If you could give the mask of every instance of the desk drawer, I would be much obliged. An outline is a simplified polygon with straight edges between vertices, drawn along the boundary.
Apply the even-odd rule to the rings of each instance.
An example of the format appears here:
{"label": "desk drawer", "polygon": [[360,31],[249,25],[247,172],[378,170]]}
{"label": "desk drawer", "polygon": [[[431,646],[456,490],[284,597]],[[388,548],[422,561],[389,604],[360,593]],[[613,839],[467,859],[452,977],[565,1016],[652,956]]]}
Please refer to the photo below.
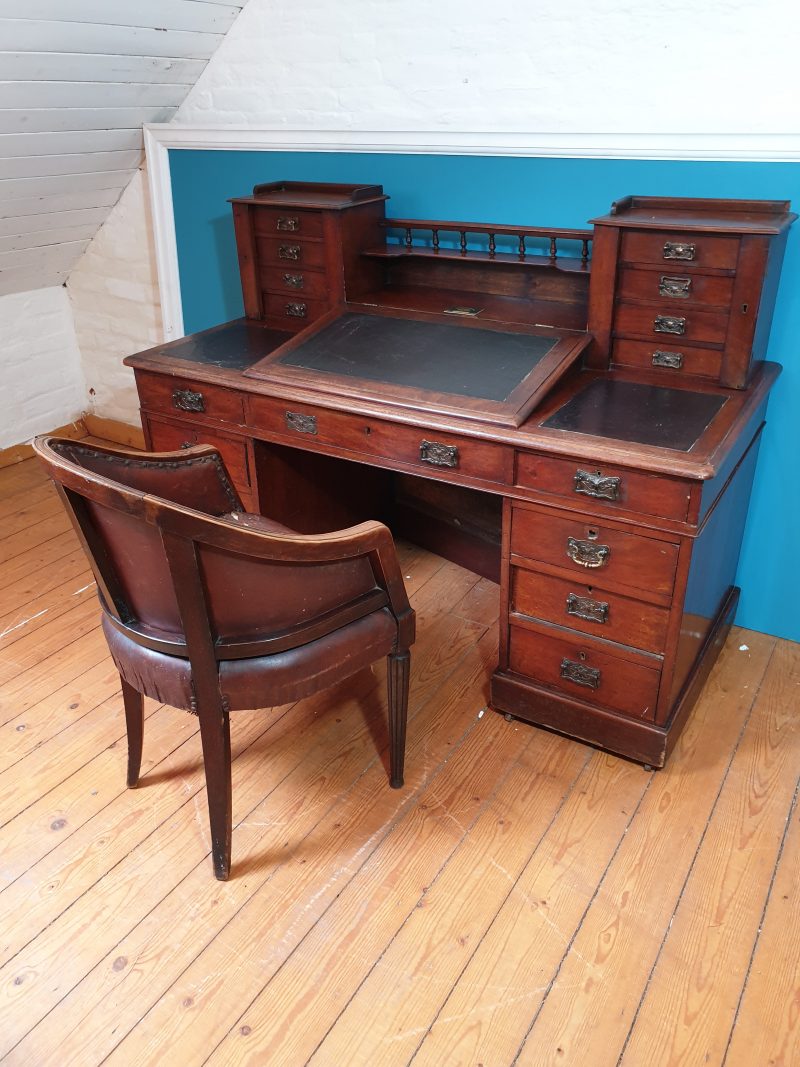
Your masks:
{"label": "desk drawer", "polygon": [[709,275],[681,271],[680,264],[676,262],[675,269],[664,268],[657,270],[648,270],[625,267],[621,269],[617,289],[618,297],[623,301],[641,301],[690,305],[694,303],[726,309],[730,306],[733,288],[733,278],[729,276]]}
{"label": "desk drawer", "polygon": [[310,269],[325,269],[325,243],[320,241],[305,241],[297,239],[291,234],[287,234],[283,237],[256,237],[258,260],[262,265],[272,264],[290,268],[294,266]]}
{"label": "desk drawer", "polygon": [[727,335],[729,316],[728,311],[710,311],[678,306],[676,301],[666,302],[662,305],[645,305],[623,304],[618,305],[615,313],[614,336],[646,338],[658,341],[660,347],[669,347],[671,341],[684,340],[707,344],[724,344]]}
{"label": "desk drawer", "polygon": [[323,299],[314,299],[300,293],[280,295],[272,293],[263,293],[264,317],[268,324],[278,329],[301,330],[330,309],[328,302]]}
{"label": "desk drawer", "polygon": [[664,652],[669,618],[669,609],[644,602],[596,585],[590,580],[582,582],[562,578],[519,567],[513,567],[511,573],[511,610],[524,615],[649,652],[660,653]]}
{"label": "desk drawer", "polygon": [[617,338],[612,347],[611,362],[616,365],[660,370],[670,374],[686,374],[718,379],[721,371],[722,359],[722,349],[713,349],[685,344],[683,338],[677,337],[673,339],[666,337],[657,341],[637,341]]}
{"label": "desk drawer", "polygon": [[248,422],[256,429],[280,435],[290,444],[312,449],[317,442],[366,457],[378,457],[413,465],[422,474],[451,474],[455,482],[459,476],[504,485],[509,484],[512,464],[512,449],[476,439],[431,431],[364,416],[350,415],[322,408],[266,397],[250,396],[248,400]]}
{"label": "desk drawer", "polygon": [[268,236],[277,235],[282,238],[286,236],[319,237],[323,236],[323,218],[321,213],[290,208],[279,208],[253,205],[254,230],[257,236]]}
{"label": "desk drawer", "polygon": [[171,451],[197,444],[208,444],[218,448],[229,474],[237,487],[250,485],[249,469],[245,444],[240,439],[209,431],[205,428],[186,423],[147,416],[147,420],[153,449],[157,451]]}
{"label": "desk drawer", "polygon": [[328,292],[327,276],[323,273],[301,270],[288,265],[284,267],[269,266],[260,270],[260,283],[263,290],[271,294],[279,294],[287,298],[297,300],[304,300],[308,298],[325,298]]}
{"label": "desk drawer", "polygon": [[677,267],[681,269],[708,268],[734,270],[737,264],[740,240],[738,236],[720,236],[694,233],[684,234],[672,231],[625,230],[622,235],[620,261],[628,263],[655,263],[668,265],[670,272]]}
{"label": "desk drawer", "polygon": [[647,721],[654,721],[660,678],[660,667],[652,667],[616,656],[591,639],[577,635],[573,638],[512,625],[510,629],[509,666],[512,671],[561,693]]}
{"label": "desk drawer", "polygon": [[167,414],[178,415],[184,419],[191,419],[193,415],[239,424],[244,422],[242,397],[234,392],[215,386],[171,376],[137,372],[136,379],[141,405],[146,410]]}
{"label": "desk drawer", "polygon": [[628,510],[683,521],[687,518],[690,495],[690,483],[675,478],[618,468],[604,463],[602,469],[588,460],[577,460],[541,455],[530,452],[517,452],[516,485],[567,499],[594,514],[612,513],[618,510]]}
{"label": "desk drawer", "polygon": [[513,554],[566,569],[586,583],[593,579],[607,588],[630,587],[646,594],[670,595],[673,589],[678,559],[678,545],[595,523],[581,515],[558,512],[550,508],[514,505],[512,511],[511,550]]}

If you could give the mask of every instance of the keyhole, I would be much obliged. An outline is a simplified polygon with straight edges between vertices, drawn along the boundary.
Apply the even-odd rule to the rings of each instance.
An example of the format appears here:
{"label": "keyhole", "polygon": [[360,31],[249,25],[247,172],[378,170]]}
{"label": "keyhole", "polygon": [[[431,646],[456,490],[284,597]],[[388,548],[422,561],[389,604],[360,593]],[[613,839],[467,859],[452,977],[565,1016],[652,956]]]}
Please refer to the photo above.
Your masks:
{"label": "keyhole", "polygon": [[596,540],[598,537],[598,530],[595,528],[589,528],[587,531],[587,536],[589,540]]}
{"label": "keyhole", "polygon": [[371,434],[371,428],[368,426],[364,428],[364,432],[367,436]]}
{"label": "keyhole", "polygon": [[586,660],[586,654],[583,652],[579,652],[579,658],[582,662]]}

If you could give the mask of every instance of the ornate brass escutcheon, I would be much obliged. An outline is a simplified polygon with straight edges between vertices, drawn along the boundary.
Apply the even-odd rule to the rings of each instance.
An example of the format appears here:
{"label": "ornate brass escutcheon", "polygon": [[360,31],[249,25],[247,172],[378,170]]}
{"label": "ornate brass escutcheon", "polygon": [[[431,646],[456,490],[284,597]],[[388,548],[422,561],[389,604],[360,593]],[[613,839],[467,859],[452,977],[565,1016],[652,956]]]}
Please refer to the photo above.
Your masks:
{"label": "ornate brass escutcheon", "polygon": [[560,666],[560,674],[561,678],[592,689],[598,689],[600,683],[601,671],[597,668],[593,668],[581,663],[564,658]]}
{"label": "ornate brass escutcheon", "polygon": [[681,369],[683,364],[683,353],[661,350],[657,350],[652,353],[652,365],[656,367],[674,369]]}
{"label": "ornate brass escutcheon", "polygon": [[621,478],[617,476],[605,476],[599,472],[588,472],[584,470],[578,469],[575,474],[574,492],[583,494],[602,499],[617,500],[621,486]]}
{"label": "ornate brass escutcheon", "polygon": [[609,603],[570,593],[566,599],[566,614],[588,621],[604,624],[608,621]]}
{"label": "ornate brass escutcheon", "polygon": [[286,315],[290,317],[303,318],[307,317],[308,310],[306,304],[301,302],[288,302],[285,306]]}
{"label": "ornate brass escutcheon", "polygon": [[289,272],[283,274],[282,279],[285,285],[290,288],[299,289],[304,288],[304,276],[301,274],[287,273]]}
{"label": "ornate brass escutcheon", "polygon": [[172,398],[173,406],[180,410],[190,412],[204,412],[205,408],[204,397],[202,393],[189,390],[175,389],[172,394]]}
{"label": "ornate brass escutcheon", "polygon": [[575,563],[588,569],[594,569],[602,567],[607,563],[610,556],[610,550],[609,546],[598,544],[592,541],[582,540],[571,537],[567,538],[566,554]]}
{"label": "ornate brass escutcheon", "polygon": [[420,445],[420,460],[436,466],[457,467],[459,455],[457,446],[449,445],[423,440]]}
{"label": "ornate brass escutcheon", "polygon": [[687,299],[691,296],[691,289],[692,279],[688,277],[677,277],[662,275],[659,281],[659,294],[664,297]]}
{"label": "ornate brass escutcheon", "polygon": [[681,335],[685,334],[686,328],[686,317],[660,315],[655,317],[653,327],[655,333],[661,333],[677,335]]}
{"label": "ornate brass escutcheon", "polygon": [[288,428],[300,433],[317,434],[317,421],[316,416],[307,415],[288,411],[285,414],[285,420]]}
{"label": "ornate brass escutcheon", "polygon": [[289,232],[295,232],[299,230],[300,226],[300,219],[297,217],[278,217],[276,224],[276,228],[278,231]]}
{"label": "ornate brass escutcheon", "polygon": [[674,242],[666,241],[663,247],[663,258],[666,259],[689,261],[694,260],[696,252],[696,245],[685,242]]}
{"label": "ornate brass escutcheon", "polygon": [[300,246],[292,245],[280,245],[278,249],[278,258],[286,260],[299,261],[301,252]]}

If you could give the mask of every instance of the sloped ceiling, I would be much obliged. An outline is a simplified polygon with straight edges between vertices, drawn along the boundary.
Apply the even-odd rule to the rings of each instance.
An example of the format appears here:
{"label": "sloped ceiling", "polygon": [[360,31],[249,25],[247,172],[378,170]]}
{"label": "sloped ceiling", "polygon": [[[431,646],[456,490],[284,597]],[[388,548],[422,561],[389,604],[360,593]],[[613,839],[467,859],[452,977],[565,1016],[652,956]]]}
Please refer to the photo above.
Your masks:
{"label": "sloped ceiling", "polygon": [[196,81],[247,0],[138,0],[123,4],[113,0],[0,0],[0,295],[61,284],[113,206],[142,160],[142,124],[168,121]]}

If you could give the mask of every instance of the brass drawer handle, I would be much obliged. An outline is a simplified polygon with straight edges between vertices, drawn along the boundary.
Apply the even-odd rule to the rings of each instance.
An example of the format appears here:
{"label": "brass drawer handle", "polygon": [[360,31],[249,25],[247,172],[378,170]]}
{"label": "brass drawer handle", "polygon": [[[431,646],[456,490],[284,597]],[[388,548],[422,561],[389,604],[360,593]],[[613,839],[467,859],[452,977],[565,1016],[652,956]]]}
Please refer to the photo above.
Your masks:
{"label": "brass drawer handle", "polygon": [[459,459],[458,447],[423,440],[420,445],[419,453],[421,461],[437,466],[452,467],[457,467]]}
{"label": "brass drawer handle", "polygon": [[590,541],[567,537],[566,555],[575,563],[588,569],[593,569],[605,566],[610,556],[610,547]]}
{"label": "brass drawer handle", "polygon": [[691,289],[692,279],[688,277],[683,277],[661,276],[659,283],[659,294],[664,297],[687,299],[691,296]]}
{"label": "brass drawer handle", "polygon": [[566,614],[588,621],[604,624],[608,621],[609,607],[608,603],[570,593],[566,599]]}
{"label": "brass drawer handle", "polygon": [[599,472],[588,472],[580,469],[575,472],[574,492],[593,497],[612,500],[618,500],[621,487],[621,476],[605,476]]}
{"label": "brass drawer handle", "polygon": [[685,334],[686,328],[686,317],[660,315],[655,317],[653,327],[655,333],[661,333],[677,335],[681,335]]}
{"label": "brass drawer handle", "polygon": [[172,403],[175,408],[183,411],[192,412],[205,412],[205,407],[204,397],[202,393],[189,390],[178,389],[174,389],[172,395]]}
{"label": "brass drawer handle", "polygon": [[288,428],[300,433],[317,434],[317,417],[288,411],[285,414],[285,420]]}
{"label": "brass drawer handle", "polygon": [[657,350],[652,353],[652,365],[656,367],[680,370],[683,367],[683,353],[661,350]]}
{"label": "brass drawer handle", "polygon": [[284,232],[297,232],[300,227],[300,221],[299,217],[278,217],[276,223],[276,230]]}
{"label": "brass drawer handle", "polygon": [[595,690],[599,688],[601,675],[600,669],[590,667],[582,663],[573,661],[566,658],[560,664],[560,674],[561,678],[579,685],[587,687]]}
{"label": "brass drawer handle", "polygon": [[663,247],[663,258],[675,260],[690,261],[695,259],[696,251],[696,245],[684,242],[674,242],[666,241]]}
{"label": "brass drawer handle", "polygon": [[300,302],[288,302],[285,306],[285,312],[288,317],[306,318],[308,313],[307,304]]}
{"label": "brass drawer handle", "polygon": [[278,249],[278,257],[285,260],[298,261],[300,258],[301,250],[300,246],[294,245],[280,245]]}
{"label": "brass drawer handle", "polygon": [[289,272],[283,274],[282,279],[285,285],[290,288],[299,289],[304,288],[304,275],[300,274],[288,273]]}

